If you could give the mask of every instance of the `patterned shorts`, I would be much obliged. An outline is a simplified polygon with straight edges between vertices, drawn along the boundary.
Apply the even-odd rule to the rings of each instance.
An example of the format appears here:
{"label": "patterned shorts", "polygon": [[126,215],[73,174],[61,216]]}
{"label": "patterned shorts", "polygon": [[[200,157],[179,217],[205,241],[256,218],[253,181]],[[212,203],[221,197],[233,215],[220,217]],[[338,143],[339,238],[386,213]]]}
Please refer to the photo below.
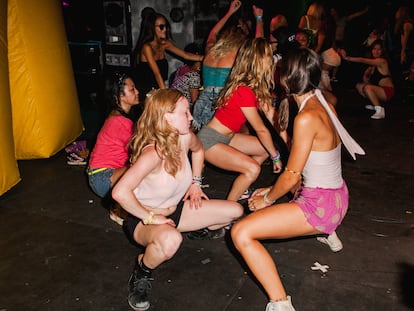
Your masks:
{"label": "patterned shorts", "polygon": [[302,187],[297,191],[293,200],[292,201],[299,205],[309,223],[317,230],[324,233],[331,234],[341,223],[348,209],[348,200],[349,198],[348,189],[344,181],[343,184],[340,188],[335,189]]}

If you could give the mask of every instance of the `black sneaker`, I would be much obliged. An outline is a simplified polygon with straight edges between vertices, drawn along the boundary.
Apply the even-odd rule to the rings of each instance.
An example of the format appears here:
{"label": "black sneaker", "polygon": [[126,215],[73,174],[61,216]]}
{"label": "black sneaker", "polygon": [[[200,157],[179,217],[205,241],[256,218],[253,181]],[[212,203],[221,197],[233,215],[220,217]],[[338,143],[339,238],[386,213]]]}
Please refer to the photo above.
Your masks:
{"label": "black sneaker", "polygon": [[137,311],[144,311],[150,309],[150,303],[148,297],[148,295],[152,287],[151,282],[153,278],[139,274],[138,267],[136,267],[132,273],[129,280],[128,285],[129,287],[128,302],[131,308]]}
{"label": "black sneaker", "polygon": [[222,229],[215,230],[201,229],[196,231],[188,232],[187,237],[191,240],[209,240],[218,239],[224,237],[225,233],[225,228],[220,228]]}

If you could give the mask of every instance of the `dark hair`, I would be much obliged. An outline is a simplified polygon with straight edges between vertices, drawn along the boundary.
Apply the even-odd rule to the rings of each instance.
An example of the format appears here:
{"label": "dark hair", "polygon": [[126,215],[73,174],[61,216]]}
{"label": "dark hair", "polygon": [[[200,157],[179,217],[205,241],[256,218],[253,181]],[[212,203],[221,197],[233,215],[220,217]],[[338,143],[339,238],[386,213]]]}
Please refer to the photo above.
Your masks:
{"label": "dark hair", "polygon": [[318,54],[312,50],[307,48],[294,48],[289,50],[283,59],[281,73],[281,83],[286,89],[287,93],[300,95],[318,87],[321,77],[321,71],[320,58]]}
{"label": "dark hair", "polygon": [[110,105],[111,110],[115,110],[117,111],[122,115],[128,118],[132,118],[131,117],[128,113],[124,111],[120,105],[120,101],[119,99],[121,95],[125,95],[124,90],[125,84],[125,80],[129,78],[133,79],[126,73],[115,72],[110,82],[110,99],[111,97]]}
{"label": "dark hair", "polygon": [[271,33],[274,38],[277,39],[278,43],[277,48],[277,53],[283,55],[291,48],[296,46],[296,43],[294,39],[295,38],[295,34],[290,31],[287,26],[281,26]]}
{"label": "dark hair", "polygon": [[163,15],[154,11],[149,10],[146,14],[141,23],[139,36],[133,53],[133,65],[139,64],[139,60],[142,49],[145,44],[150,42],[154,40],[155,34],[155,21],[159,18],[163,18],[166,22],[166,37],[168,40],[172,39],[171,26],[167,18]]}

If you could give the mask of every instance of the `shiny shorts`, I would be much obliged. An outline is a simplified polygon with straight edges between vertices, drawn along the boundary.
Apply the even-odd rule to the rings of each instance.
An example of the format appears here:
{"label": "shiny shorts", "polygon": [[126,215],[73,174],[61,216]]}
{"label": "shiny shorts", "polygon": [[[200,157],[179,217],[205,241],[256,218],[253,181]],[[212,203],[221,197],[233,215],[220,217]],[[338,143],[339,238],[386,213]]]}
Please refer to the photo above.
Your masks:
{"label": "shiny shorts", "polygon": [[206,151],[216,144],[221,143],[228,145],[230,143],[231,139],[231,138],[221,134],[215,130],[205,125],[201,129],[197,134],[198,137],[202,143],[204,147],[205,152]]}
{"label": "shiny shorts", "polygon": [[340,225],[348,209],[348,200],[349,198],[348,189],[344,181],[342,187],[335,189],[318,188],[302,187],[296,192],[295,196],[291,202],[298,204],[307,219],[308,223],[312,225],[317,230],[323,233],[330,234]]}
{"label": "shiny shorts", "polygon": [[382,89],[384,90],[386,97],[387,101],[389,101],[393,98],[395,94],[395,90],[394,87],[383,86]]}

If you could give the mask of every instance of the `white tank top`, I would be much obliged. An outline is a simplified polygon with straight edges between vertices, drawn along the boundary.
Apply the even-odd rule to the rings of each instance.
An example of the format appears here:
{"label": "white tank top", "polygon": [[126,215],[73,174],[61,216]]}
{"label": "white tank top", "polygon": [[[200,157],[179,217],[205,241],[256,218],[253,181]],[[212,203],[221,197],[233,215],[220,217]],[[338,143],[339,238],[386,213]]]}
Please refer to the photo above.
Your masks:
{"label": "white tank top", "polygon": [[[303,170],[303,183],[305,187],[338,188],[342,186],[341,152],[341,143],[335,148],[328,151],[311,151],[307,161]],[[306,103],[312,96],[316,95],[321,105],[325,108],[339,135],[344,145],[355,161],[355,154],[360,154],[364,156],[365,152],[359,145],[349,134],[329,107],[329,106],[319,89],[316,89],[315,92],[306,97],[299,108],[299,112],[305,107]]]}

